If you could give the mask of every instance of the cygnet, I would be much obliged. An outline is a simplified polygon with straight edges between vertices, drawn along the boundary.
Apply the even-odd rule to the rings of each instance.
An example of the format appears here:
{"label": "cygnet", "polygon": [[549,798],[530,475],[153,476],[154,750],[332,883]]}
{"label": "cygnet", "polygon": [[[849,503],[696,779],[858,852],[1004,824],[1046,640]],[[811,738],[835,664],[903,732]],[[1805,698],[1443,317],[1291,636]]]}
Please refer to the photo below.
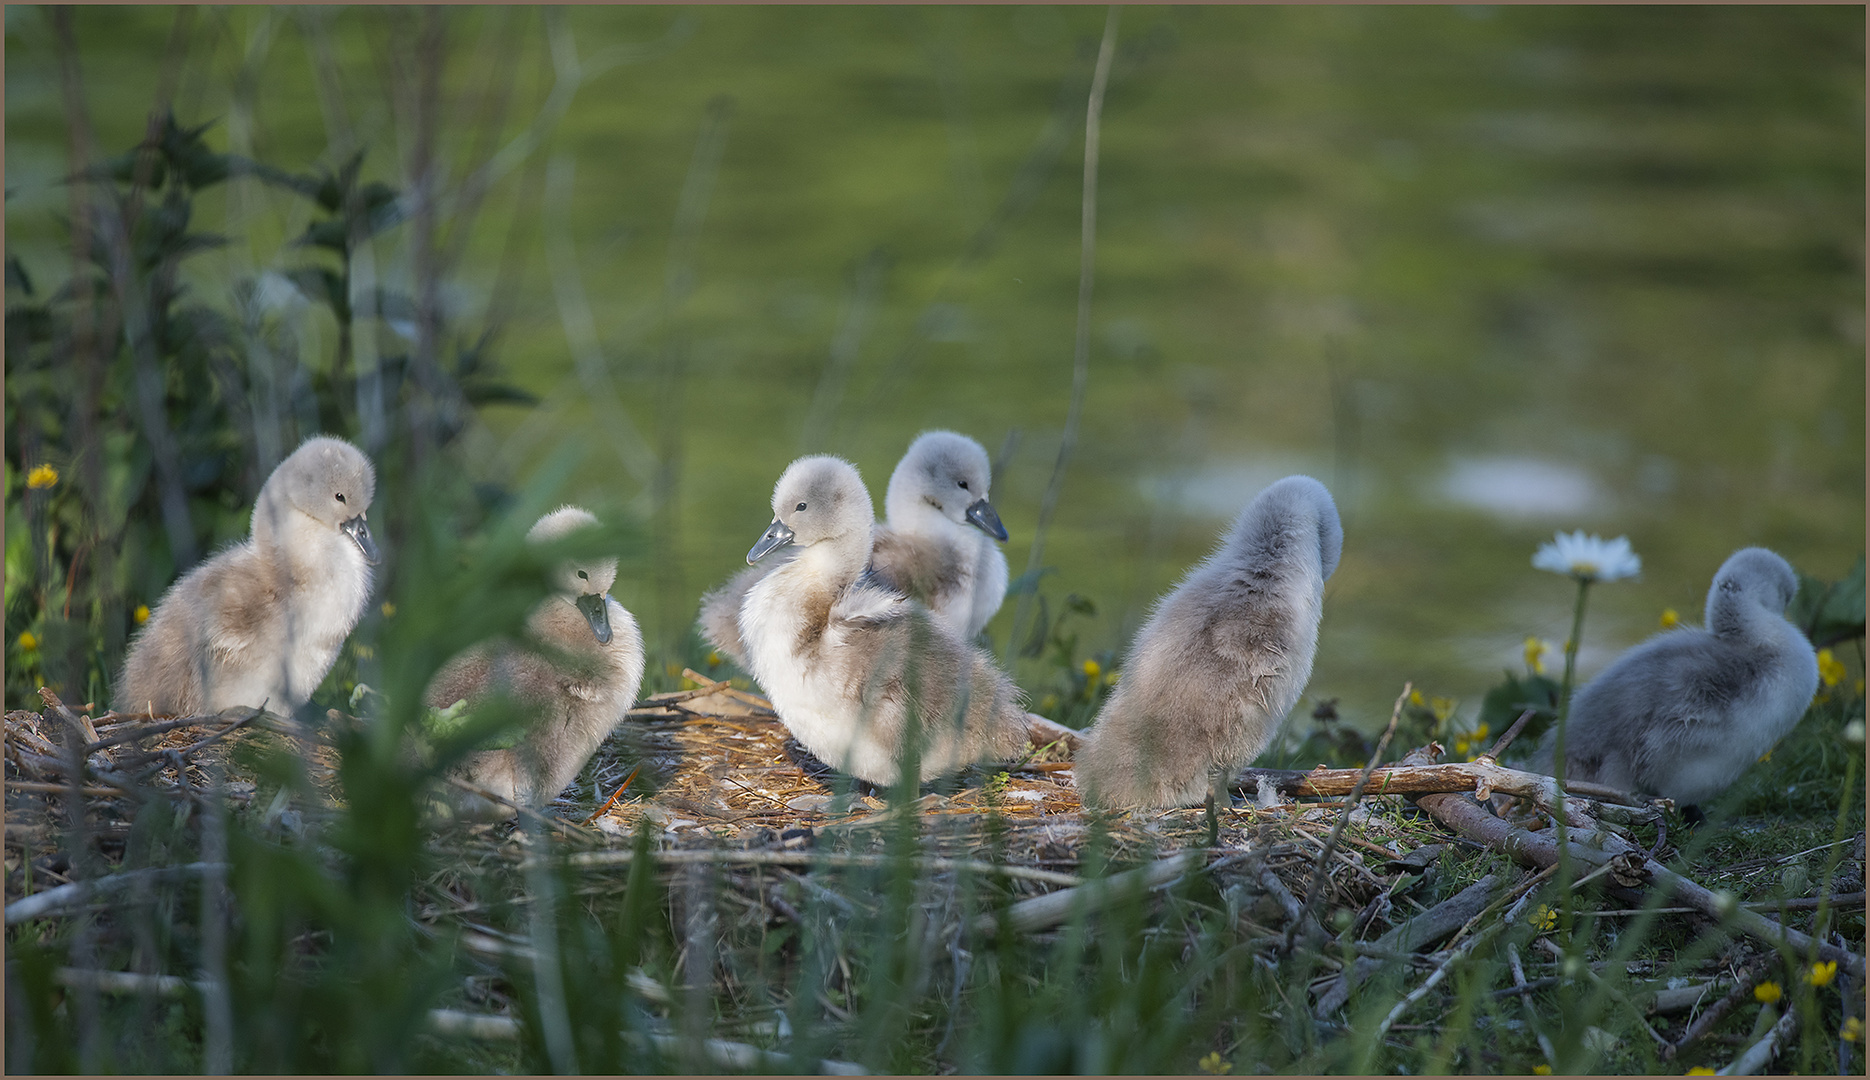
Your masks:
{"label": "cygnet", "polygon": [[[1819,676],[1815,649],[1802,632],[1782,615],[1799,586],[1793,567],[1773,551],[1757,547],[1738,550],[1717,571],[1707,597],[1704,628],[1678,627],[1661,633],[1622,654],[1611,666],[1574,693],[1567,718],[1565,778],[1668,797],[1683,806],[1702,803],[1722,792],[1798,723],[1816,692]],[[1531,766],[1551,773],[1557,732],[1548,732]]]}
{"label": "cygnet", "polygon": [[1243,510],[1215,552],[1161,600],[1131,647],[1118,684],[1094,722],[1076,758],[1075,776],[1087,802],[1110,807],[1168,807],[1200,804],[1213,792],[1225,801],[1224,784],[1270,744],[1309,680],[1315,653],[1325,583],[1340,561],[1343,533],[1333,500],[1324,485],[1306,476],[1290,476],[1267,487]]}
{"label": "cygnet", "polygon": [[251,517],[251,535],[191,570],[168,590],[131,646],[117,689],[115,704],[119,711],[196,716],[235,706],[263,707],[284,714],[305,703],[329,670],[366,605],[379,555],[365,520],[376,486],[373,467],[362,451],[341,439],[319,436],[310,438],[276,467],[262,487]]}
{"label": "cygnet", "polygon": [[[894,470],[885,496],[886,523],[875,528],[869,568],[883,585],[924,603],[934,618],[967,640],[972,640],[1001,608],[1008,582],[1007,560],[995,541],[1005,541],[1008,535],[989,499],[991,463],[980,443],[958,433],[937,430],[918,435]],[[699,626],[716,651],[747,667],[738,621],[740,606],[752,584],[775,568],[764,564],[742,571],[702,599]],[[785,560],[783,550],[772,557]]]}
{"label": "cygnet", "polygon": [[[446,663],[425,692],[425,703],[443,709],[465,700],[469,707],[495,693],[505,693],[531,716],[517,746],[472,753],[456,771],[469,782],[522,806],[535,807],[551,802],[566,787],[634,704],[646,664],[643,639],[635,618],[607,593],[616,580],[617,559],[568,559],[553,574],[554,592],[529,614],[522,644],[481,644]],[[567,505],[542,517],[527,534],[534,544],[549,543],[579,529],[597,526],[597,518],[582,508]],[[511,816],[512,811],[472,796],[454,797],[455,812],[466,817],[492,819]]]}
{"label": "cygnet", "polygon": [[1027,721],[1014,685],[985,652],[967,642],[923,607],[864,572],[873,541],[874,513],[857,468],[833,456],[812,456],[793,461],[777,483],[773,499],[774,521],[747,555],[751,564],[782,548],[796,548],[795,556],[754,583],[745,596],[738,621],[754,676],[768,693],[778,715],[798,741],[827,764],[875,785],[898,779],[905,755],[915,754],[924,780],[978,761],[1015,759],[1026,747]]}

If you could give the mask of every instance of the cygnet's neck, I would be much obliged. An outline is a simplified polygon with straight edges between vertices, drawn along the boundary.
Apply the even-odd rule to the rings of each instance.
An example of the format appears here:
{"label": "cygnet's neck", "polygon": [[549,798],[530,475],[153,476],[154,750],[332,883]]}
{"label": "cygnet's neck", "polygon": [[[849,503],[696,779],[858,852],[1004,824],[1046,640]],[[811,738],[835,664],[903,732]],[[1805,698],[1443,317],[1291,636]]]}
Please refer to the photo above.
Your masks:
{"label": "cygnet's neck", "polygon": [[1773,610],[1756,595],[1747,593],[1727,593],[1717,586],[1711,593],[1705,610],[1705,629],[1718,637],[1739,641],[1756,642],[1771,642],[1783,637],[1788,629],[1797,632],[1779,611]]}
{"label": "cygnet's neck", "polygon": [[841,592],[860,577],[868,562],[872,539],[873,525],[867,525],[838,536],[826,538],[799,549],[795,557],[776,572],[787,572],[798,585],[807,583],[833,593]]}

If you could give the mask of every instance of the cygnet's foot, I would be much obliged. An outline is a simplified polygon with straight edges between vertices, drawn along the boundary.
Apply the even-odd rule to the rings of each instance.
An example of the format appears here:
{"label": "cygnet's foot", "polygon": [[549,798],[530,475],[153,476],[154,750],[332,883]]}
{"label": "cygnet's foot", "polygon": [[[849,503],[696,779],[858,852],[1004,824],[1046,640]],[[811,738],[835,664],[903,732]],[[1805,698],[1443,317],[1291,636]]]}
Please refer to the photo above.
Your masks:
{"label": "cygnet's foot", "polygon": [[1685,821],[1690,827],[1697,828],[1706,821],[1706,817],[1698,804],[1689,804],[1681,808],[1681,813]]}

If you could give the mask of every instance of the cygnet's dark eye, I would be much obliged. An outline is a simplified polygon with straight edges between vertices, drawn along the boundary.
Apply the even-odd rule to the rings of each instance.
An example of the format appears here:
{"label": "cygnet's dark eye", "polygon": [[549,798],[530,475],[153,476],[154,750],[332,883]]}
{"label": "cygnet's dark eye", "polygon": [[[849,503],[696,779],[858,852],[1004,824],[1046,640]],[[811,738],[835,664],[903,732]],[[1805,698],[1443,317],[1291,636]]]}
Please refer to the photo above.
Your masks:
{"label": "cygnet's dark eye", "polygon": [[583,580],[589,580],[587,572],[582,570],[577,570],[577,576]]}
{"label": "cygnet's dark eye", "polygon": [[336,493],[335,497],[340,503],[344,503],[347,501],[345,497],[342,493]]}
{"label": "cygnet's dark eye", "polygon": [[796,511],[805,511],[807,507],[807,502],[799,502],[795,508]]}
{"label": "cygnet's dark eye", "polygon": [[964,490],[968,490],[969,486],[966,480],[959,480],[958,483],[960,488]]}

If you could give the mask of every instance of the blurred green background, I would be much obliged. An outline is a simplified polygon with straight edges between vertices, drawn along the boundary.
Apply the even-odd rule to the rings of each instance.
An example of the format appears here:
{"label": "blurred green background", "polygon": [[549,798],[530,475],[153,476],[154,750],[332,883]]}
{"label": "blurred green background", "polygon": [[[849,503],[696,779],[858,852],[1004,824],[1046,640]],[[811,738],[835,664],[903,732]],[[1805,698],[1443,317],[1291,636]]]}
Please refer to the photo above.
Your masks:
{"label": "blurred green background", "polygon": [[[1594,590],[1579,667],[1584,677],[1653,630],[1664,607],[1697,620],[1711,573],[1734,548],[1763,543],[1824,580],[1843,576],[1864,546],[1864,10],[1860,7],[1149,7],[1125,9],[1103,120],[1088,401],[1044,557],[1050,612],[1076,592],[1096,610],[1073,618],[1085,653],[1122,649],[1147,612],[1263,484],[1293,471],[1317,475],[1336,495],[1347,532],[1309,691],[1363,726],[1379,723],[1404,680],[1473,709],[1532,634],[1559,644],[1569,630],[1573,586],[1528,562],[1556,528],[1630,536],[1643,576]],[[359,249],[376,281],[414,295],[428,279],[449,334],[470,342],[491,327],[491,355],[537,405],[484,404],[449,450],[467,477],[521,489],[561,446],[582,454],[564,495],[644,529],[617,589],[667,664],[693,657],[685,634],[699,594],[733,572],[767,521],[772,480],[800,452],[836,452],[858,463],[879,502],[893,463],[918,430],[945,426],[976,436],[998,460],[994,488],[1014,575],[1023,570],[1067,415],[1077,288],[1084,105],[1103,7],[309,8],[74,8],[66,65],[46,9],[6,8],[6,250],[45,292],[70,276],[68,77],[76,76],[97,156],[134,147],[160,99],[222,149],[292,172],[335,171],[361,148],[364,176],[409,193],[426,153],[449,263],[425,269],[404,223]],[[308,203],[251,177],[201,192],[193,223],[230,241],[181,264],[190,295],[213,306],[244,286],[314,375],[334,362],[337,323],[290,284]],[[416,333],[394,316],[359,328],[359,371]],[[9,571],[29,538],[18,510],[25,453],[9,431]],[[158,563],[125,604],[153,603],[173,565]],[[239,508],[203,526],[222,543],[245,533]],[[988,632],[1004,650],[1016,606],[1010,600]],[[1040,660],[1019,661],[1021,683],[1039,686]],[[422,499],[390,482],[378,500]]]}

